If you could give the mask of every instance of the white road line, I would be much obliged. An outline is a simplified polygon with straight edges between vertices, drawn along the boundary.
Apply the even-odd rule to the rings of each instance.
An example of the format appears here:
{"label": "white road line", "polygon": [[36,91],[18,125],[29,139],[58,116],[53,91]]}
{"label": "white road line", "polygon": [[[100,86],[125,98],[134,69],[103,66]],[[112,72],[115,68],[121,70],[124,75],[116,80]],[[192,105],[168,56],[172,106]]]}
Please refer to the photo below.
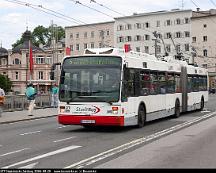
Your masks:
{"label": "white road line", "polygon": [[80,147],[82,146],[73,146],[75,145],[71,146],[60,149],[44,154],[28,159],[20,162],[18,162],[8,166],[2,167],[2,169],[5,169],[13,167],[19,165],[27,163],[33,161],[47,157],[55,155],[61,153],[75,149]]}
{"label": "white road line", "polygon": [[71,139],[76,138],[76,136],[72,136],[72,137],[61,139],[53,141],[55,143],[65,141]]}
{"label": "white road line", "polygon": [[22,134],[18,134],[22,136],[25,135],[34,134],[42,132],[40,131],[36,131],[32,132],[27,132]]}
{"label": "white road line", "polygon": [[60,126],[56,129],[59,129],[67,127],[68,126]]}
{"label": "white road line", "polygon": [[14,151],[0,155],[0,157],[6,156],[9,155],[20,152],[26,150],[31,149],[29,148],[25,148],[23,149]]}
{"label": "white road line", "polygon": [[19,168],[20,169],[31,169],[35,167],[39,162],[35,162],[37,163],[33,163]]}
{"label": "white road line", "polygon": [[106,151],[98,154],[89,158],[85,159],[64,168],[66,169],[70,168],[79,169],[92,164],[99,161],[114,155],[133,147],[158,138],[162,136],[170,134],[185,127],[189,126],[202,120],[209,118],[214,115],[216,114],[216,110],[215,112],[210,113],[194,119],[181,124],[179,124],[170,128],[166,129],[163,130],[154,134],[150,135],[146,137],[139,138],[130,142],[129,142],[117,147]]}

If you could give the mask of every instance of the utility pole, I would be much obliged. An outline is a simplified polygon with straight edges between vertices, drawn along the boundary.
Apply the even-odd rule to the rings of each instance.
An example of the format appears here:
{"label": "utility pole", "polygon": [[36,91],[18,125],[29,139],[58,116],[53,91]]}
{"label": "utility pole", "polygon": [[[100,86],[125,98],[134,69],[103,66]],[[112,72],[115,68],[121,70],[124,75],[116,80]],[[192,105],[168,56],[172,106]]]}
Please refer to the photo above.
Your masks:
{"label": "utility pole", "polygon": [[154,44],[155,50],[155,57],[157,57],[157,45],[158,47],[157,43],[161,43],[158,41],[158,35],[156,31],[154,31],[153,34],[155,38],[156,39],[152,39],[155,43],[154,42],[155,46]]}

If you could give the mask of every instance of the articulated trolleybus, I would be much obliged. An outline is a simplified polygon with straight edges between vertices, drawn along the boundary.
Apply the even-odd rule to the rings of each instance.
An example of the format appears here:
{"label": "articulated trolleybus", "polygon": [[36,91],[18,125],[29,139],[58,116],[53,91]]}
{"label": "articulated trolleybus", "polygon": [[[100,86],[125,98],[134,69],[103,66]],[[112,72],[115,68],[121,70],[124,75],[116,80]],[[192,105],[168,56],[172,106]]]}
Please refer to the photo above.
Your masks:
{"label": "articulated trolleybus", "polygon": [[180,113],[193,110],[202,110],[208,100],[208,73],[206,69],[188,65],[186,61],[178,60],[172,57],[166,57],[162,60],[157,59],[155,56],[143,53],[133,52],[132,51],[126,52],[122,49],[108,48],[102,48],[98,49],[86,49],[84,55],[64,58],[61,71],[59,97],[60,103],[58,113],[58,123],[65,125],[81,125],[85,127],[94,126],[134,126],[143,127],[145,122],[169,116],[179,117]]}

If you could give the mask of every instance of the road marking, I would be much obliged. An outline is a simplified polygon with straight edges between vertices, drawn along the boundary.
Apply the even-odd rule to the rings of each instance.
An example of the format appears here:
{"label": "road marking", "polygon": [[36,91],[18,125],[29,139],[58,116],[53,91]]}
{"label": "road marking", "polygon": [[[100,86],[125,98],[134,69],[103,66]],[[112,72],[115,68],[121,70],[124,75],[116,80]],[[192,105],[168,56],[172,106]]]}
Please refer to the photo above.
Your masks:
{"label": "road marking", "polygon": [[68,126],[60,126],[56,129],[59,129],[67,127]]}
{"label": "road marking", "polygon": [[80,146],[73,146],[75,145],[71,146],[60,149],[44,154],[28,159],[20,162],[15,163],[11,165],[3,167],[1,168],[4,169],[10,168],[12,167],[23,164],[33,161],[37,160],[51,156],[61,153],[72,150],[78,148],[82,147]]}
{"label": "road marking", "polygon": [[35,162],[37,163],[33,163],[19,168],[20,169],[31,169],[35,167],[39,162]]}
{"label": "road marking", "polygon": [[72,136],[72,137],[62,139],[53,141],[55,143],[60,142],[71,139],[76,138],[76,136]]}
{"label": "road marking", "polygon": [[106,151],[98,154],[89,158],[82,160],[69,166],[65,167],[65,169],[71,168],[78,169],[88,166],[94,163],[102,160],[112,156],[126,150],[138,145],[143,144],[150,141],[166,135],[168,135],[179,130],[183,128],[191,125],[205,119],[209,118],[214,115],[216,114],[216,110],[215,112],[210,113],[194,119],[186,122],[169,128],[148,136],[146,137],[139,138],[130,142],[124,144],[112,149]]}
{"label": "road marking", "polygon": [[6,156],[12,154],[20,152],[26,150],[31,149],[29,148],[25,148],[23,149],[14,151],[0,155],[0,157]]}
{"label": "road marking", "polygon": [[34,134],[42,132],[40,131],[36,131],[32,132],[27,132],[22,134],[18,134],[22,136],[25,135]]}

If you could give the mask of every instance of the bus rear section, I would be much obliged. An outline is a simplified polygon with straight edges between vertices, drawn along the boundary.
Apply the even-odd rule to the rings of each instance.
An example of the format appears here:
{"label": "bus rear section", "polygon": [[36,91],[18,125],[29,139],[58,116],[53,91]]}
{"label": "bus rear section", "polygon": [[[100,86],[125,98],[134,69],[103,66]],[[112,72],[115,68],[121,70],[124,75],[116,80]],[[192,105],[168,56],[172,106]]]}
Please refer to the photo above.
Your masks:
{"label": "bus rear section", "polygon": [[75,104],[68,104],[64,106],[60,106],[60,110],[58,118],[58,122],[61,124],[66,125],[74,124],[72,125],[82,125],[103,126],[124,126],[124,118],[122,114],[121,106],[111,106],[110,104],[106,103],[79,103]]}

